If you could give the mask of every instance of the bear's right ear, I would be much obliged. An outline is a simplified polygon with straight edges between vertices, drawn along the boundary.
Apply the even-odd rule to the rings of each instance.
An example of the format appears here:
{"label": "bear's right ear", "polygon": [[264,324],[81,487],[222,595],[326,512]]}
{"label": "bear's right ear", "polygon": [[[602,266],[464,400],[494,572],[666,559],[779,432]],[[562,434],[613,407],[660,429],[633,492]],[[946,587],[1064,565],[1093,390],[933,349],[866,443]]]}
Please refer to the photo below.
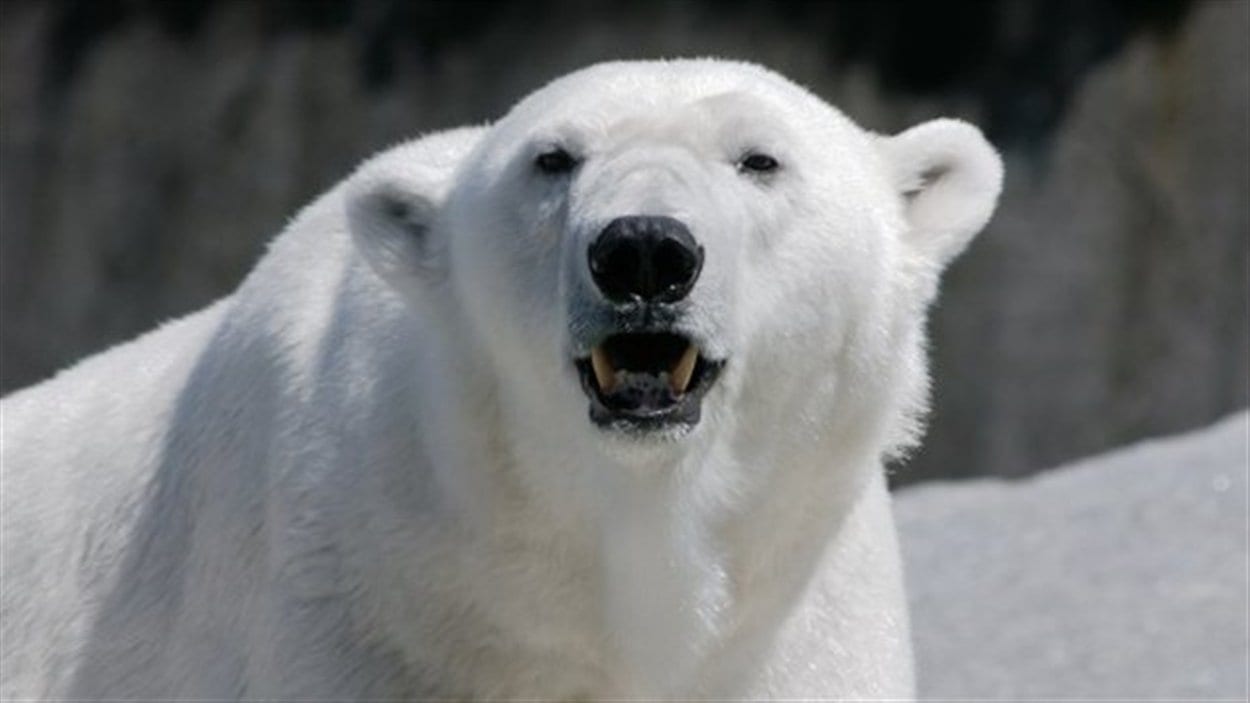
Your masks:
{"label": "bear's right ear", "polygon": [[346,186],[346,207],[347,223],[356,246],[373,270],[385,280],[401,289],[440,278],[446,271],[445,249],[434,228],[461,164],[487,131],[484,126],[460,128],[431,134],[391,149],[366,161],[349,180]]}
{"label": "bear's right ear", "polygon": [[441,257],[432,241],[430,230],[437,215],[442,194],[434,184],[366,172],[358,175],[348,189],[346,206],[349,230],[357,248],[376,273],[391,284],[406,288],[416,281],[437,277],[442,272]]}

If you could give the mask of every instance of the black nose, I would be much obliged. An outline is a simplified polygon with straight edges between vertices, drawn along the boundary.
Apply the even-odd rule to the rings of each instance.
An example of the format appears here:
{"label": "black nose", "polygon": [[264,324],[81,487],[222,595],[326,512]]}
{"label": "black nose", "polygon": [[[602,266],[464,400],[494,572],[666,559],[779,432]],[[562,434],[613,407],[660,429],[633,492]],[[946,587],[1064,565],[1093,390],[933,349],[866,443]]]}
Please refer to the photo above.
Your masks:
{"label": "black nose", "polygon": [[663,216],[630,216],[614,219],[602,231],[589,248],[589,264],[593,279],[604,295],[612,301],[674,302],[683,298],[689,293],[699,275],[703,260],[703,251],[684,224],[674,218]]}

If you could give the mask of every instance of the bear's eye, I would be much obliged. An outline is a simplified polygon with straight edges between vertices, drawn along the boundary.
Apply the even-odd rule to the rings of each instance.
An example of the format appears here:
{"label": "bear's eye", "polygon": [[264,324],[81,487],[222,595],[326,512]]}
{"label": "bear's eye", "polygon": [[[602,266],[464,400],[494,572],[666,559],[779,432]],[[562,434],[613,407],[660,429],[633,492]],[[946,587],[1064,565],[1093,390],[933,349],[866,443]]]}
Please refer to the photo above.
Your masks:
{"label": "bear's eye", "polygon": [[545,152],[536,157],[535,164],[540,171],[548,175],[559,175],[571,172],[579,163],[577,159],[567,151],[561,148],[556,148]]}
{"label": "bear's eye", "polygon": [[780,165],[778,161],[773,157],[764,153],[754,152],[743,157],[739,163],[740,170],[754,173],[765,174],[776,171]]}

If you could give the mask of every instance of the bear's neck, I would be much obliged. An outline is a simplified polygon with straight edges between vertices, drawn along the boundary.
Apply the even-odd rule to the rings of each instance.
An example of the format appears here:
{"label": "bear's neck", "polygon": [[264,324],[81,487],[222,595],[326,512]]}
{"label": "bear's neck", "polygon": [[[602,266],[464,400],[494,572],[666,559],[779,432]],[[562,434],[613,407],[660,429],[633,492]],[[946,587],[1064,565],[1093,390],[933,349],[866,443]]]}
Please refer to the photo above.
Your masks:
{"label": "bear's neck", "polygon": [[[598,642],[597,660],[621,696],[657,698],[732,690],[725,682],[748,673],[765,654],[776,627],[799,602],[833,533],[860,493],[864,478],[881,469],[875,455],[848,442],[804,441],[755,417],[739,420],[754,430],[748,435],[731,426],[691,438],[695,445],[678,459],[641,460],[612,456],[577,436],[563,436],[548,418],[522,408],[510,414],[508,399],[497,391],[477,395],[495,402],[495,407],[465,408],[479,425],[488,417],[496,431],[477,434],[482,440],[453,472],[477,476],[478,488],[493,496],[488,513],[466,520],[471,526],[485,525],[561,558],[527,580],[495,579],[500,599],[515,598],[518,590],[562,595],[544,601],[527,599],[538,627],[572,629],[558,640]],[[510,553],[496,544],[483,559],[506,562]],[[735,662],[733,671],[716,670],[725,661]],[[508,573],[511,565],[497,562],[496,573]]]}
{"label": "bear's neck", "polygon": [[[732,695],[735,681],[750,677],[767,656],[779,623],[806,599],[805,589],[870,477],[879,476],[880,428],[864,426],[877,421],[854,407],[853,395],[830,391],[807,395],[816,406],[795,407],[796,394],[742,387],[734,413],[709,414],[703,426],[684,440],[680,457],[605,451],[603,441],[569,418],[586,418],[568,407],[535,407],[535,393],[511,392],[499,380],[495,363],[472,352],[483,345],[452,342],[450,333],[426,350],[441,357],[424,366],[439,372],[426,378],[416,407],[423,455],[412,461],[428,466],[438,493],[435,527],[414,526],[413,535],[440,541],[421,552],[453,555],[425,565],[422,577],[406,586],[394,609],[418,607],[419,612],[384,623],[418,669],[444,671],[449,692],[553,698],[594,695],[641,698]],[[426,631],[405,621],[444,618],[452,613],[463,620],[439,628],[454,635],[435,642],[413,633]],[[516,671],[516,685],[477,691],[475,681],[499,680],[499,671]],[[435,570],[470,588],[429,590]],[[402,564],[381,560],[397,573],[396,582],[411,582]],[[834,422],[793,422],[794,418],[834,417]],[[543,681],[543,690],[526,689],[525,681]],[[456,653],[468,650],[482,659],[468,661]]]}

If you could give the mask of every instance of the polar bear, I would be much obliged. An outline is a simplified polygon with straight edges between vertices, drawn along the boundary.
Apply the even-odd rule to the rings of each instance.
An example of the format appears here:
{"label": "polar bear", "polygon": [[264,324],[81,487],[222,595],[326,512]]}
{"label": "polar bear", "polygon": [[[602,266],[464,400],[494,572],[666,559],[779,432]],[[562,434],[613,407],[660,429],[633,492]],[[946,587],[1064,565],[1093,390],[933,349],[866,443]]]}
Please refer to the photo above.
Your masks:
{"label": "polar bear", "polygon": [[914,442],[925,403],[924,321],[942,269],[988,220],[1000,189],[1001,161],[974,126],[938,119],[889,138],[866,131],[807,91],[765,68],[717,60],[602,63],[561,78],[530,95],[495,124],[435,134],[380,154],[302,211],[233,295],[3,400],[3,693],[4,697],[259,699],[909,698],[914,692],[907,616],[882,462]]}

